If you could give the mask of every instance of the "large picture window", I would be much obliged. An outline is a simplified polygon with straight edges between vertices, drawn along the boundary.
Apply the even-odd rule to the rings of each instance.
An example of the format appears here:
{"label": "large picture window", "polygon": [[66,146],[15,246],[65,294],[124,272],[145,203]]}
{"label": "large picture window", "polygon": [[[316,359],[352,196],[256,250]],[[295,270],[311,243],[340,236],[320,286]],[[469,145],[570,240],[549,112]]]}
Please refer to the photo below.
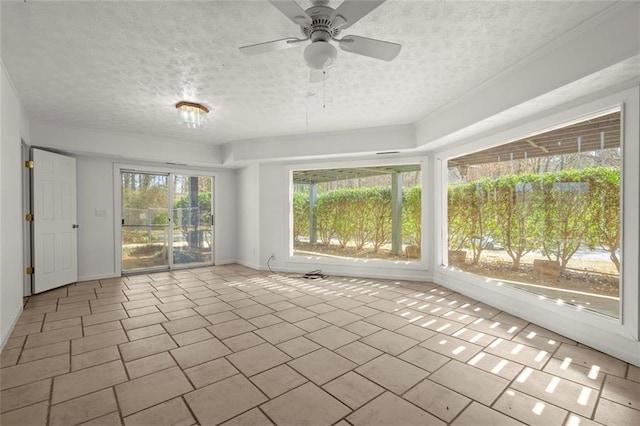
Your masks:
{"label": "large picture window", "polygon": [[360,259],[402,262],[419,262],[421,257],[421,168],[419,164],[404,165],[293,171],[292,176],[293,190],[292,239],[293,255],[341,259]]}
{"label": "large picture window", "polygon": [[510,143],[448,160],[448,265],[559,301],[618,318],[620,314],[621,226],[621,123],[620,110]]}

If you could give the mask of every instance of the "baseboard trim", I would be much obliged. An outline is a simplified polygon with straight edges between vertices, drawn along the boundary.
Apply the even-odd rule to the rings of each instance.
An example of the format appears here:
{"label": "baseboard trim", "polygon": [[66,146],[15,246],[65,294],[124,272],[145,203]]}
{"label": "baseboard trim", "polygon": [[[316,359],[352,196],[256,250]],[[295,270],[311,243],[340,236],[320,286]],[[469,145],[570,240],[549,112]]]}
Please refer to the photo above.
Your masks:
{"label": "baseboard trim", "polygon": [[14,317],[11,322],[11,326],[10,326],[6,335],[2,336],[2,340],[0,344],[0,352],[3,350],[17,323],[23,311],[23,307],[21,304],[20,308],[14,316]]}

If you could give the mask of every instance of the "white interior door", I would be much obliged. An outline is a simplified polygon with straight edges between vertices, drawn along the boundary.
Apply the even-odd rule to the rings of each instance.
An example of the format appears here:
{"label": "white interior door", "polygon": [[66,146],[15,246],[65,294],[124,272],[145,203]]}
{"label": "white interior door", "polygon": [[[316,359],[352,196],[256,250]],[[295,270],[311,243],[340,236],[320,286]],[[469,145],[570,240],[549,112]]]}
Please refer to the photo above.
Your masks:
{"label": "white interior door", "polygon": [[34,223],[33,231],[34,245],[34,293],[38,293],[77,281],[77,229],[76,188],[76,163],[74,158],[41,150],[32,149],[32,157],[34,164],[32,178],[32,187]]}

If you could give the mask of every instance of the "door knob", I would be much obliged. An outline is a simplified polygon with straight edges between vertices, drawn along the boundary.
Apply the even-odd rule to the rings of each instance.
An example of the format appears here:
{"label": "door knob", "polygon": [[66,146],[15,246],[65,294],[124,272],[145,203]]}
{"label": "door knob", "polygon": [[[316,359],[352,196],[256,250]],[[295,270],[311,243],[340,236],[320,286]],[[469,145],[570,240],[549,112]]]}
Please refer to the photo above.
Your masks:
{"label": "door knob", "polygon": [[74,229],[79,228],[79,225],[77,224],[73,224],[72,227]]}

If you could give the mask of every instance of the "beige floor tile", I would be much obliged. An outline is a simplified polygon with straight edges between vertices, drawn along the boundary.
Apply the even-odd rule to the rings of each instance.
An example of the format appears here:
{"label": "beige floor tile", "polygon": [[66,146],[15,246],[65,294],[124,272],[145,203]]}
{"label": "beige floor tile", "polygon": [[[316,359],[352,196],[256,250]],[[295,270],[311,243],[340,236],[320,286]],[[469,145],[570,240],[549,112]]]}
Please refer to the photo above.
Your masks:
{"label": "beige floor tile", "polygon": [[178,347],[168,334],[159,335],[150,337],[119,345],[122,358],[126,362],[145,357],[172,349]]}
{"label": "beige floor tile", "polygon": [[143,315],[131,318],[125,319],[121,321],[123,328],[128,331],[138,328],[149,326],[155,324],[160,324],[169,320],[161,313],[153,313],[151,314]]}
{"label": "beige floor tile", "polygon": [[379,327],[364,321],[357,321],[342,327],[346,330],[354,333],[360,335],[358,336],[364,337],[374,333],[382,329]]}
{"label": "beige floor tile", "polygon": [[451,425],[454,426],[469,426],[488,425],[513,426],[522,425],[524,424],[504,415],[499,412],[486,407],[474,401]]}
{"label": "beige floor tile", "polygon": [[64,320],[49,322],[44,324],[41,331],[49,331],[77,326],[81,326],[82,322],[81,317],[77,317]]}
{"label": "beige floor tile", "polygon": [[554,354],[553,357],[559,359],[571,358],[573,362],[586,368],[591,369],[594,365],[599,367],[601,372],[615,375],[619,377],[624,377],[626,373],[626,363],[595,350],[589,348],[574,346],[569,344],[563,343]]}
{"label": "beige floor tile", "polygon": [[16,323],[16,325],[24,325],[34,323],[41,323],[44,321],[45,315],[44,313],[37,313],[31,314],[28,309],[25,309],[20,317]]}
{"label": "beige floor tile", "polygon": [[224,426],[272,426],[273,424],[257,407],[228,421],[222,424]]}
{"label": "beige floor tile", "polygon": [[229,378],[207,386],[185,395],[185,399],[200,424],[218,424],[234,417],[268,400],[250,381],[241,375],[236,375]]}
{"label": "beige floor tile", "polygon": [[285,300],[277,302],[266,305],[266,306],[274,311],[284,311],[295,307],[297,306]]}
{"label": "beige floor tile", "polygon": [[132,318],[145,315],[154,313],[158,313],[160,312],[155,305],[140,308],[132,309],[127,310],[128,316]]}
{"label": "beige floor tile", "polygon": [[[320,303],[324,302],[324,300],[320,298],[310,295],[304,295],[306,296],[297,297],[289,299],[290,302],[302,307],[306,308],[310,306],[319,304]],[[286,293],[285,296],[287,296]]]}
{"label": "beige floor tile", "polygon": [[323,348],[308,354],[289,362],[289,365],[310,380],[319,385],[323,384],[351,370],[358,365],[324,348]]}
{"label": "beige floor tile", "polygon": [[538,334],[532,331],[523,330],[511,339],[511,341],[524,344],[528,346],[534,347],[551,353],[555,352],[562,342],[557,340],[552,339]]}
{"label": "beige floor tile", "polygon": [[122,361],[118,360],[73,372],[55,377],[53,383],[52,398],[51,403],[56,404],[124,382],[128,380]]}
{"label": "beige floor tile", "polygon": [[330,326],[305,335],[307,338],[327,348],[332,350],[345,345],[359,339],[361,337],[356,334],[350,332],[338,327],[332,325]]}
{"label": "beige floor tile", "polygon": [[387,426],[392,425],[415,426],[423,425],[438,426],[443,426],[446,424],[428,413],[422,410],[403,399],[389,392],[385,392],[347,417],[348,422],[356,426]]}
{"label": "beige floor tile", "polygon": [[332,325],[328,323],[317,318],[309,318],[304,320],[293,323],[296,326],[303,329],[308,332],[313,332]]}
{"label": "beige floor tile", "polygon": [[122,303],[124,307],[127,311],[151,306],[155,306],[161,303],[157,298],[153,297],[149,294],[147,297],[140,299]]}
{"label": "beige floor tile", "polygon": [[108,388],[103,390],[51,406],[49,418],[49,426],[61,426],[76,425],[112,412],[118,409],[114,393],[112,388]]}
{"label": "beige floor tile", "polygon": [[208,315],[204,318],[212,324],[216,325],[233,320],[239,319],[241,318],[231,311],[224,311],[216,314]]}
{"label": "beige floor tile", "polygon": [[26,349],[33,348],[40,346],[49,345],[60,342],[68,341],[74,339],[82,337],[82,327],[78,326],[43,332],[36,334],[31,334],[27,337],[24,348]]}
{"label": "beige floor tile", "polygon": [[266,342],[261,338],[252,332],[239,335],[221,341],[234,352],[242,351],[243,350]]}
{"label": "beige floor tile", "polygon": [[364,321],[386,329],[392,331],[396,330],[409,324],[409,322],[407,319],[397,315],[394,315],[384,312],[366,318]]}
{"label": "beige floor tile", "polygon": [[286,321],[291,323],[301,321],[315,316],[316,313],[307,309],[297,306],[293,307],[289,309],[279,311],[274,313],[274,315]]}
{"label": "beige floor tile", "polygon": [[401,359],[417,366],[429,372],[435,371],[446,363],[450,361],[450,358],[424,348],[423,348],[417,346],[410,349],[398,356]]}
{"label": "beige floor tile", "polygon": [[233,310],[234,308],[233,306],[228,304],[229,303],[222,302],[216,299],[216,303],[206,303],[208,299],[205,299],[196,301],[200,306],[193,308],[196,311],[201,315],[204,316],[212,315],[224,312]]}
{"label": "beige floor tile", "polygon": [[525,366],[485,352],[480,352],[467,362],[467,364],[503,378],[510,380],[514,379],[523,369]]}
{"label": "beige floor tile", "polygon": [[68,354],[70,351],[70,341],[64,341],[48,345],[40,346],[30,349],[24,349],[20,357],[20,364],[54,356],[64,354]]}
{"label": "beige floor tile", "polygon": [[184,369],[230,354],[231,352],[227,347],[218,340],[214,338],[210,339],[174,349],[170,351],[171,354],[176,360],[182,369]]}
{"label": "beige floor tile", "polygon": [[133,329],[127,331],[127,335],[130,341],[138,340],[140,339],[158,335],[166,333],[166,330],[159,324],[154,324],[147,326]]}
{"label": "beige floor tile", "polygon": [[[35,334],[40,332],[42,328],[42,323],[31,323],[23,325],[16,325],[11,333],[11,337],[15,337],[24,336],[31,334]],[[71,324],[74,325],[79,325],[77,324]],[[46,329],[42,331],[47,331]]]}
{"label": "beige floor tile", "polygon": [[52,379],[48,379],[5,390],[2,391],[0,395],[0,412],[5,412],[14,410],[43,401],[48,401],[51,388]]}
{"label": "beige floor tile", "polygon": [[509,381],[471,366],[453,360],[429,376],[430,380],[440,384],[463,395],[487,405],[491,405],[508,385]]}
{"label": "beige floor tile", "polygon": [[172,368],[141,377],[116,386],[115,389],[119,404],[121,413],[124,417],[184,394],[192,390],[193,388],[181,370],[177,367]]}
{"label": "beige floor tile", "polygon": [[219,358],[212,361],[207,362],[185,370],[185,372],[196,388],[200,388],[219,381],[228,377],[238,374],[240,372],[225,358]]}
{"label": "beige floor tile", "polygon": [[178,365],[168,352],[162,352],[157,354],[126,363],[125,366],[131,379],[134,379],[140,377],[159,371],[173,367]]}
{"label": "beige floor tile", "polygon": [[[364,318],[372,316],[377,314],[381,312],[380,311],[367,306],[359,306],[349,310],[350,312],[360,316]],[[371,302],[365,302],[368,303],[373,303]]]}
{"label": "beige floor tile", "polygon": [[316,313],[317,314],[321,314],[332,311],[337,309],[336,307],[329,305],[325,303],[318,303],[320,304],[310,305],[305,308],[309,310]]}
{"label": "beige floor tile", "polygon": [[66,354],[8,367],[0,369],[0,382],[4,390],[45,379],[69,372],[70,368],[70,363],[69,354]]}
{"label": "beige floor tile", "polygon": [[3,350],[0,359],[0,367],[6,367],[11,366],[17,364],[19,358],[22,351],[21,348],[14,348],[12,349],[7,349]]}
{"label": "beige floor tile", "polygon": [[237,309],[236,308],[233,312],[237,315],[244,319],[248,319],[268,314],[269,314],[275,311],[267,307],[259,304],[248,306]]}
{"label": "beige floor tile", "polygon": [[432,316],[428,315],[418,321],[416,321],[412,324],[421,327],[444,334],[450,335],[456,332],[462,328],[465,328],[465,324],[454,321],[447,318]]}
{"label": "beige floor tile", "polygon": [[200,316],[193,316],[166,322],[162,324],[169,334],[173,335],[197,329],[206,327],[212,325],[207,320]]}
{"label": "beige floor tile", "polygon": [[514,390],[508,389],[496,402],[492,408],[529,425],[542,426],[563,425],[568,413],[566,410],[560,408]]}
{"label": "beige floor tile", "polygon": [[634,366],[635,365],[630,365],[628,366],[627,379],[630,380],[637,382],[640,382],[640,367]]}
{"label": "beige floor tile", "polygon": [[26,339],[26,336],[19,336],[21,337],[16,337],[7,339],[5,346],[3,350],[10,349],[18,348],[22,348]]}
{"label": "beige floor tile", "polygon": [[586,368],[573,362],[572,360],[567,358],[563,360],[551,358],[545,366],[543,371],[550,374],[573,381],[580,384],[592,387],[596,389],[600,389],[604,381],[605,375],[597,366],[593,366],[590,368]]}
{"label": "beige floor tile", "polygon": [[262,338],[275,345],[299,336],[306,334],[306,331],[288,323],[284,322],[262,328],[255,331]]}
{"label": "beige floor tile", "polygon": [[501,322],[494,317],[490,319],[479,318],[473,322],[467,325],[467,328],[473,330],[508,340],[511,339],[522,330],[519,326]]}
{"label": "beige floor tile", "polygon": [[306,382],[308,380],[290,367],[286,365],[281,365],[256,375],[251,378],[251,381],[270,398],[274,398]]}
{"label": "beige floor tile", "polygon": [[207,327],[207,330],[219,339],[224,339],[248,332],[252,331],[257,328],[247,321],[243,319],[238,319],[229,321],[216,325]]}
{"label": "beige floor tile", "polygon": [[72,356],[71,361],[72,372],[73,371],[121,359],[117,346],[111,346],[109,347]]}
{"label": "beige floor tile", "polygon": [[523,365],[538,369],[542,369],[552,355],[549,352],[521,344],[498,338],[484,349],[485,352],[490,353],[499,357],[510,360]]}
{"label": "beige floor tile", "polygon": [[194,419],[182,398],[176,398],[144,410],[125,418],[124,421],[125,426],[138,426],[161,425],[188,426],[196,423]]}
{"label": "beige floor tile", "polygon": [[413,365],[387,354],[384,354],[357,368],[355,371],[360,374],[397,394],[402,394],[427,376],[427,372]]}
{"label": "beige floor tile", "polygon": [[629,408],[640,410],[640,383],[624,379],[614,376],[608,376],[605,382],[601,397],[617,403]]}
{"label": "beige floor tile", "polygon": [[344,404],[355,410],[385,391],[383,388],[360,375],[351,371],[324,385],[323,389],[328,392]]}
{"label": "beige floor tile", "polygon": [[291,357],[270,344],[266,343],[227,356],[227,359],[246,376],[251,376],[291,360]]}
{"label": "beige floor tile", "polygon": [[451,336],[477,345],[485,347],[498,339],[496,336],[491,335],[483,333],[483,332],[470,329],[464,327],[451,334]]}
{"label": "beige floor tile", "polygon": [[100,417],[99,417],[84,423],[77,426],[121,426],[122,424],[120,417],[117,411],[116,411]]}
{"label": "beige floor tile", "polygon": [[0,414],[0,423],[4,426],[47,426],[48,402],[45,401],[40,403],[4,413]]}
{"label": "beige floor tile", "polygon": [[206,340],[213,338],[213,335],[204,328],[200,329],[193,330],[186,332],[182,333],[173,335],[172,338],[177,342],[179,346],[184,346],[201,341]]}
{"label": "beige floor tile", "polygon": [[596,421],[605,425],[626,426],[635,426],[640,424],[640,411],[627,407],[605,399],[601,399],[598,404],[594,419]]}
{"label": "beige floor tile", "polygon": [[347,311],[339,310],[340,309],[318,315],[317,318],[335,325],[341,327],[346,325],[357,321],[362,319],[362,317]]}
{"label": "beige floor tile", "polygon": [[575,413],[589,418],[592,416],[598,396],[598,391],[590,387],[584,386],[556,376],[542,372],[526,367],[510,386],[514,389],[527,394]]}
{"label": "beige floor tile", "polygon": [[94,335],[98,334],[102,334],[111,331],[122,330],[122,326],[120,321],[114,321],[83,328],[83,332],[85,337]]}
{"label": "beige floor tile", "polygon": [[365,363],[378,356],[384,352],[379,350],[358,341],[356,341],[341,347],[335,350],[336,353],[360,365]]}
{"label": "beige floor tile", "polygon": [[90,326],[102,323],[114,321],[122,319],[128,318],[127,314],[120,306],[118,303],[118,310],[114,310],[101,313],[94,313],[93,315],[83,316],[82,321],[84,326]]}
{"label": "beige floor tile", "polygon": [[446,422],[450,422],[463,410],[467,407],[471,400],[451,390],[431,381],[427,379],[421,382],[404,394],[404,398]]}
{"label": "beige floor tile", "polygon": [[46,313],[45,318],[45,322],[53,322],[76,317],[80,317],[86,315],[90,315],[91,313],[90,309],[87,304],[86,307],[64,310],[60,310],[56,312],[50,312]]}
{"label": "beige floor tile", "polygon": [[282,319],[272,314],[269,314],[253,318],[249,320],[253,325],[259,328],[263,328],[272,325],[283,322]]}
{"label": "beige floor tile", "polygon": [[300,336],[287,341],[276,345],[279,349],[283,351],[293,358],[297,358],[306,354],[314,351],[320,348],[321,346],[311,341],[304,337]]}
{"label": "beige floor tile", "polygon": [[411,338],[420,342],[428,339],[436,334],[434,331],[421,327],[411,324],[409,324],[395,330],[395,333]]}
{"label": "beige floor tile", "polygon": [[331,425],[339,420],[350,412],[351,410],[318,387],[310,383],[308,383],[267,402],[262,406],[262,410],[278,425],[312,425],[316,426]]}
{"label": "beige floor tile", "polygon": [[396,333],[384,329],[361,339],[362,342],[383,351],[393,355],[397,355],[418,344],[418,341]]}
{"label": "beige floor tile", "polygon": [[122,329],[116,330],[77,339],[73,340],[71,343],[71,352],[74,356],[82,353],[104,348],[123,343],[128,342],[127,336]]}
{"label": "beige floor tile", "polygon": [[443,355],[463,362],[467,361],[483,349],[482,347],[453,337],[439,334],[427,340],[419,345],[420,346],[439,353]]}

